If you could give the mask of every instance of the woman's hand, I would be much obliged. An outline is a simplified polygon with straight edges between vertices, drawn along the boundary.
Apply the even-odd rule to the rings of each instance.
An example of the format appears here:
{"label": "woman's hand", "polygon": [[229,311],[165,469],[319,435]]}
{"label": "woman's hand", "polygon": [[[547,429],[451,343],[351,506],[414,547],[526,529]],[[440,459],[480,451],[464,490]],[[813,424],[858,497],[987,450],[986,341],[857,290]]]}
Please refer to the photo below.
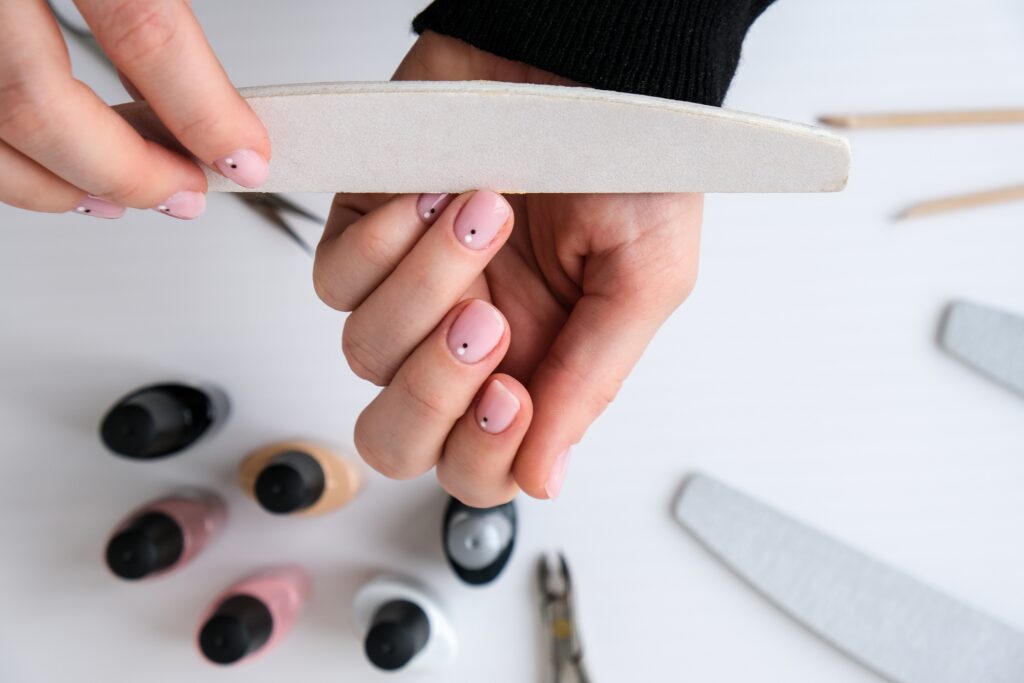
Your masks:
{"label": "woman's hand", "polygon": [[[177,218],[195,218],[205,207],[206,176],[191,160],[143,138],[82,83],[72,77],[67,49],[58,27],[44,0],[0,0],[0,201],[26,209],[51,212],[71,211],[104,218],[120,218],[125,207],[152,208]],[[76,0],[81,13],[134,96],[146,99],[177,140],[199,159],[245,187],[257,187],[266,179],[271,146],[265,128],[228,80],[193,15],[188,0]]]}
{"label": "woman's hand", "polygon": [[[345,324],[342,347],[349,364],[359,376],[385,388],[358,418],[354,441],[362,457],[379,472],[395,478],[414,477],[435,466],[443,487],[468,505],[486,507],[508,501],[520,487],[534,497],[555,498],[565,475],[569,451],[613,398],[659,326],[690,292],[696,278],[702,195],[533,195],[504,197],[482,189],[459,196],[419,195],[338,195],[317,253],[313,278],[319,295],[330,307],[352,312]],[[396,73],[398,80],[478,79],[556,83],[557,77],[487,54],[459,41],[428,33],[417,42]]]}

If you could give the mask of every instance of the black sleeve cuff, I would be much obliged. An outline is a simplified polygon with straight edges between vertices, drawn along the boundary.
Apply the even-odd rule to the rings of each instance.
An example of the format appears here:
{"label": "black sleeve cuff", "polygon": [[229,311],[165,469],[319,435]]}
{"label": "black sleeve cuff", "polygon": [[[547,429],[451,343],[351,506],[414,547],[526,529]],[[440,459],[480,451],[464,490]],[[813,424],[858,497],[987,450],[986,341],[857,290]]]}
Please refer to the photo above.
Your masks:
{"label": "black sleeve cuff", "polygon": [[500,57],[523,62],[555,74],[600,89],[644,94],[720,106],[739,62],[742,43],[749,26],[774,0],[436,0],[414,19],[413,28],[418,34],[428,30],[459,39]]}

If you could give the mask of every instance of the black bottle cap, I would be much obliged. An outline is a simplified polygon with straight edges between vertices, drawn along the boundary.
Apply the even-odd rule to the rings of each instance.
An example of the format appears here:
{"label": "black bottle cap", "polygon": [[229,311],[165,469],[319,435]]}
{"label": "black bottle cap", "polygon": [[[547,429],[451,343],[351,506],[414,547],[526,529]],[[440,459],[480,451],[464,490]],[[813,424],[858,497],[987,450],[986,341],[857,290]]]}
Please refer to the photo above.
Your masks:
{"label": "black bottle cap", "polygon": [[287,451],[274,457],[257,477],[255,484],[255,497],[262,507],[273,513],[284,514],[298,511],[309,507],[316,503],[322,495],[325,487],[325,477],[323,469],[317,460],[308,453],[300,451]]}
{"label": "black bottle cap", "polygon": [[106,563],[113,573],[122,578],[132,580],[141,579],[153,573],[170,567],[181,557],[184,546],[184,537],[182,529],[174,519],[164,513],[150,512],[139,516],[131,524],[111,538],[106,551]]}
{"label": "black bottle cap", "polygon": [[148,459],[166,456],[186,448],[198,439],[215,420],[215,408],[210,396],[197,388],[175,384],[163,384],[143,388],[121,399],[106,415],[101,424],[100,433],[103,443],[116,454],[135,459]]}
{"label": "black bottle cap", "polygon": [[258,650],[269,640],[273,627],[273,618],[267,606],[257,598],[247,595],[236,595],[224,600],[203,626],[199,635],[199,646],[206,659],[218,664],[231,664]]}
{"label": "black bottle cap", "polygon": [[429,619],[423,609],[414,603],[406,600],[397,600],[382,605],[375,614],[364,644],[365,653],[370,661],[377,667],[384,670],[397,670],[406,665],[427,643],[430,633]]}

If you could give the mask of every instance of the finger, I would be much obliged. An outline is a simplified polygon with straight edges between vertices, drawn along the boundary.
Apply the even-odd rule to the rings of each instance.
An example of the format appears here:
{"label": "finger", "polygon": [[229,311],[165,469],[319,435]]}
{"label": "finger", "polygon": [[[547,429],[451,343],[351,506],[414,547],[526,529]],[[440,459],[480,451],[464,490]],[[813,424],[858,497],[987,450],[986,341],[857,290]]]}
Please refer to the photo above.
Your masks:
{"label": "finger", "polygon": [[256,188],[264,183],[269,171],[270,143],[267,131],[255,113],[232,85],[210,46],[189,5],[181,0],[77,0],[80,10],[100,44],[118,69],[146,100],[171,133],[199,159],[246,188]]}
{"label": "finger", "polygon": [[369,212],[363,211],[358,203],[352,204],[351,195],[337,195],[315,258],[313,271],[314,285],[319,297],[330,307],[343,311],[353,311],[391,273],[453,199],[453,195],[398,195]]}
{"label": "finger", "polygon": [[511,208],[502,196],[487,190],[462,195],[453,202],[386,279],[347,318],[343,332],[342,349],[350,365],[358,376],[380,385],[387,384],[408,356],[430,332],[441,318],[464,296],[511,233],[513,220]]}
{"label": "finger", "polygon": [[450,433],[441,459],[437,465],[437,477],[445,490],[467,505],[480,508],[492,507],[510,501],[519,490],[511,473],[512,464],[532,418],[532,403],[526,388],[509,375],[499,374],[488,379],[478,397]]}
{"label": "finger", "polygon": [[[206,178],[195,164],[154,143],[146,141],[84,85],[71,77],[65,46],[45,3],[40,0],[0,3],[0,44],[11,58],[0,60],[0,139],[68,183],[84,191],[123,206],[154,208],[180,193],[193,207],[198,200],[193,196],[206,190]],[[183,204],[180,197],[173,207]]]}
{"label": "finger", "polygon": [[470,300],[455,307],[400,368],[394,379],[359,416],[355,428],[354,443],[360,454],[371,467],[391,478],[405,479],[417,476],[433,467],[440,458],[445,441],[456,422],[465,414],[481,385],[504,356],[509,344],[509,328],[504,318],[495,307],[481,300]]}
{"label": "finger", "polygon": [[64,212],[71,211],[88,216],[106,218],[120,218],[124,213],[124,208],[97,198],[87,196],[84,192],[56,176],[4,143],[0,143],[0,202],[23,209],[45,212]]}
{"label": "finger", "polygon": [[581,440],[586,430],[611,402],[660,325],[691,291],[697,272],[698,239],[694,238],[682,244],[678,254],[670,248],[661,249],[634,244],[628,249],[620,249],[606,259],[597,258],[587,264],[584,279],[593,288],[576,303],[565,325],[531,379],[529,390],[534,402],[533,420],[514,464],[513,473],[520,487],[532,497],[555,498],[560,491],[573,446]]}

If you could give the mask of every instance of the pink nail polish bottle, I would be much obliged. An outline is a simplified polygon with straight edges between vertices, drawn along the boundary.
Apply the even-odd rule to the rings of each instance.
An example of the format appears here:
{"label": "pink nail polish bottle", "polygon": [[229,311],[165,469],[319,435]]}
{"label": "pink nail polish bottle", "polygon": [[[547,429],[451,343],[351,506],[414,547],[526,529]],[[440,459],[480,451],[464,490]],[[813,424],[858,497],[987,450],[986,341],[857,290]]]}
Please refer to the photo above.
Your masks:
{"label": "pink nail polish bottle", "polygon": [[292,627],[310,591],[310,581],[305,572],[298,567],[282,567],[262,571],[233,585],[213,603],[198,632],[197,641],[201,654],[215,664],[226,665],[267,652],[281,640]]}
{"label": "pink nail polish bottle", "polygon": [[222,500],[210,492],[194,491],[166,497],[148,503],[132,513],[116,527],[106,547],[106,562],[111,571],[120,578],[134,580],[155,577],[183,566],[193,559],[222,527],[226,517],[226,509]]}

